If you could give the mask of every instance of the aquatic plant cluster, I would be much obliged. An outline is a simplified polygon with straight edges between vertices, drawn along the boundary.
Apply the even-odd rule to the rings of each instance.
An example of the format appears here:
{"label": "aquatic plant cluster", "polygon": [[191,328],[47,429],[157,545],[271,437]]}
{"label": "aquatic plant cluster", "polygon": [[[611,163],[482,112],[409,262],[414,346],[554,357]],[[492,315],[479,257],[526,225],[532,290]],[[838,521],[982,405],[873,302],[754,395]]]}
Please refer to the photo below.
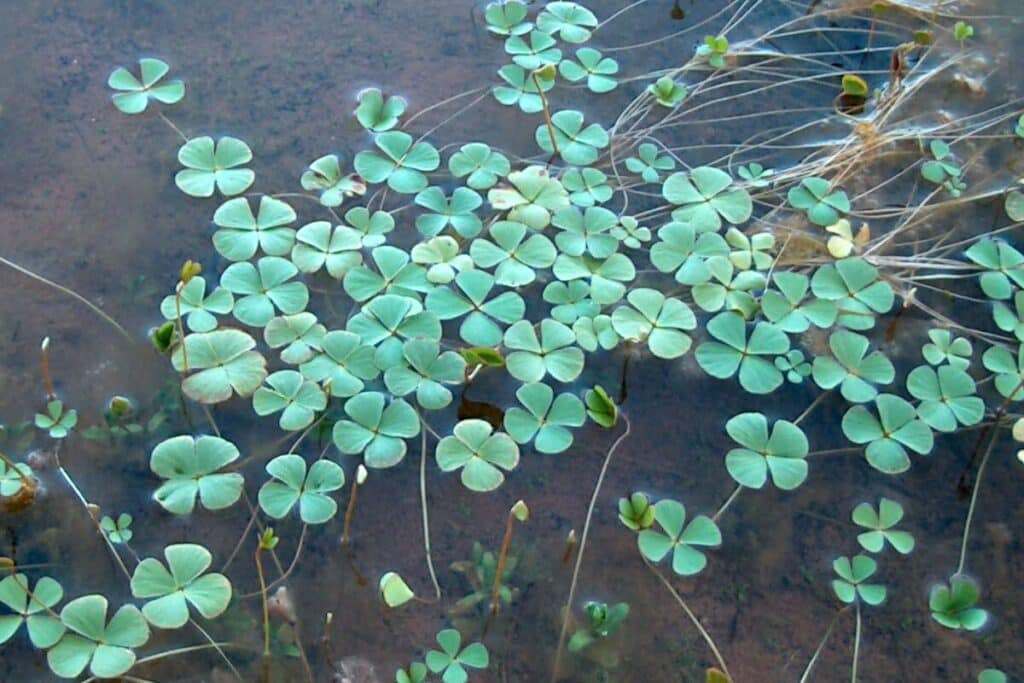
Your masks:
{"label": "aquatic plant cluster", "polygon": [[[1024,439],[1015,408],[1024,395],[1024,256],[1008,239],[1024,217],[1024,191],[1014,184],[979,189],[973,198],[1001,198],[1002,227],[954,241],[925,232],[929,206],[972,199],[968,162],[957,162],[958,143],[985,128],[1009,142],[1024,132],[1013,114],[1001,111],[970,129],[937,128],[928,140],[887,128],[899,106],[928,76],[899,68],[871,91],[857,74],[830,74],[837,98],[859,98],[857,114],[840,102],[831,116],[856,130],[841,151],[773,169],[756,141],[713,163],[694,164],[667,140],[674,127],[745,64],[785,59],[760,40],[743,42],[709,34],[682,66],[659,69],[613,124],[606,127],[578,109],[555,109],[556,88],[575,87],[599,96],[631,83],[612,54],[586,44],[605,26],[581,3],[556,1],[535,10],[516,0],[487,5],[486,30],[501,40],[508,59],[488,97],[536,118],[537,156],[524,160],[502,150],[499,139],[439,147],[414,131],[402,97],[365,89],[353,114],[373,142],[347,165],[334,153],[313,160],[297,181],[304,193],[256,191],[253,149],[237,137],[188,136],[161,114],[182,138],[174,183],[188,197],[214,199],[212,253],[188,262],[159,309],[166,321],[152,339],[180,375],[183,396],[206,407],[241,398],[293,436],[290,448],[267,461],[259,482],[237,470],[242,453],[210,416],[212,433],[171,435],[152,447],[153,498],[168,515],[204,515],[233,506],[255,490],[254,520],[300,519],[303,536],[338,516],[341,491],[350,488],[345,537],[359,484],[403,463],[418,444],[420,459],[461,480],[469,502],[548,455],[572,456],[575,432],[589,420],[619,434],[607,453],[579,539],[552,675],[556,680],[566,651],[612,671],[618,662],[597,652],[631,615],[627,603],[576,602],[576,588],[595,504],[612,457],[634,428],[622,396],[596,384],[588,360],[616,353],[668,364],[691,353],[701,371],[750,395],[751,410],[721,418],[734,447],[723,455],[723,471],[736,488],[717,511],[700,511],[680,500],[624,491],[617,507],[625,533],[635,533],[638,556],[673,597],[714,655],[707,680],[734,681],[723,653],[672,583],[700,575],[724,539],[718,522],[738,495],[770,486],[789,491],[812,481],[822,454],[842,448],[858,454],[881,476],[897,476],[936,450],[937,439],[973,428],[981,433],[971,512],[1001,429]],[[114,609],[101,594],[66,600],[60,580],[9,564],[0,585],[0,644],[13,638],[23,624],[55,676],[121,677],[140,661],[177,655],[188,648],[136,658],[155,630],[173,630],[224,614],[236,590],[201,543],[177,543],[141,560],[130,549],[132,517],[125,514],[95,520],[137,600]],[[895,588],[876,581],[879,565],[915,551],[915,538],[899,527],[905,509],[891,498],[875,496],[853,508],[849,555],[834,557],[831,587],[840,609],[856,621],[852,677],[856,681],[863,611],[881,605]],[[909,175],[928,192],[921,205],[887,213],[844,188],[881,138],[891,145],[912,141],[916,156]],[[462,683],[489,665],[488,648],[467,631],[445,627],[417,661],[395,673],[395,681]],[[967,515],[959,560],[921,608],[946,629],[977,631],[991,619],[978,580],[967,573],[971,514]],[[162,60],[146,58],[109,76],[114,106],[129,116],[181,101],[187,90]],[[476,551],[464,570],[476,589],[459,608],[514,609],[509,546],[515,524],[527,523],[529,510],[522,501],[510,510],[500,554]],[[514,384],[514,402],[504,407],[502,420],[452,419],[452,404],[481,373],[504,373]],[[993,326],[982,331],[947,316],[926,297],[942,279],[979,277],[973,297],[990,308]],[[934,323],[913,367],[904,373],[886,345],[907,309],[922,312]],[[944,34],[960,45],[974,37],[962,21],[955,27],[930,24],[890,50],[921,65]],[[827,396],[845,401],[840,443],[812,444],[802,425]],[[391,608],[443,597],[426,550],[434,597],[417,596],[400,575],[389,571],[379,581],[381,600]],[[53,395],[35,423],[59,443],[76,430],[77,414]],[[34,492],[31,468],[4,458],[0,466],[0,497],[14,498]],[[273,552],[278,540],[269,526],[259,536],[255,556],[264,608],[265,660],[271,656],[268,587],[261,557]],[[798,416],[777,416],[771,395],[794,383],[814,387],[815,397]],[[314,453],[311,434],[329,432],[331,447]],[[799,680],[809,680],[831,627]],[[978,681],[1007,680],[990,669]],[[211,274],[200,263],[228,263]],[[65,469],[59,470],[88,507]]]}

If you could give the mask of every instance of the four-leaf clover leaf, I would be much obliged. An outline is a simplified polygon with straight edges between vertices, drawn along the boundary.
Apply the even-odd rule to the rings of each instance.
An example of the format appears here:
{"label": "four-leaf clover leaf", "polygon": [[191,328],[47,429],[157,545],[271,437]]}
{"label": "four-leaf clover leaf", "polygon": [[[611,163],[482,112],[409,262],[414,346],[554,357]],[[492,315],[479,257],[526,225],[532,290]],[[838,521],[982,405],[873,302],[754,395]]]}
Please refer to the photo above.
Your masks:
{"label": "four-leaf clover leaf", "polygon": [[224,196],[239,195],[254,183],[255,174],[252,170],[238,167],[250,162],[253,157],[251,150],[244,141],[230,136],[221,137],[215,142],[212,137],[202,136],[188,141],[179,149],[178,160],[186,168],[175,174],[175,183],[182,192],[194,197],[211,197],[216,189]]}
{"label": "four-leaf clover leaf", "polygon": [[231,598],[231,584],[225,576],[219,573],[204,574],[212,562],[212,554],[203,546],[195,544],[175,544],[164,547],[166,565],[156,558],[145,558],[136,567],[130,581],[132,595],[137,598],[151,599],[142,606],[142,614],[151,625],[163,629],[176,629],[184,625],[189,620],[189,604],[206,619],[215,618],[224,612]]}
{"label": "four-leaf clover leaf", "polygon": [[[608,146],[610,140],[608,134],[600,125],[592,123],[584,127],[584,114],[575,110],[562,110],[551,115],[551,128],[545,123],[537,127],[535,136],[537,144],[546,152],[552,154],[557,151],[566,163],[581,166],[587,166],[597,161],[599,150]],[[552,130],[554,135],[554,143],[552,143]]]}
{"label": "four-leaf clover leaf", "polygon": [[141,80],[122,66],[112,72],[108,79],[108,86],[115,90],[121,91],[112,95],[113,104],[124,114],[138,114],[145,110],[151,98],[165,104],[174,104],[181,100],[185,91],[184,83],[180,80],[176,80],[160,83],[169,70],[169,66],[160,59],[144,58],[139,60]]}
{"label": "four-leaf clover leaf", "polygon": [[473,642],[463,648],[460,633],[454,629],[444,629],[437,634],[436,639],[442,649],[428,651],[425,658],[426,665],[432,672],[441,674],[443,683],[465,683],[468,679],[468,674],[465,667],[480,669],[486,669],[489,663],[489,656],[486,648],[481,642]]}
{"label": "four-leaf clover leaf", "polygon": [[751,217],[753,202],[745,189],[731,186],[733,181],[727,172],[711,167],[697,167],[688,173],[678,172],[668,177],[663,185],[663,195],[669,202],[682,206],[673,211],[672,217],[676,221],[692,224],[698,232],[719,230],[723,219],[733,225],[742,223]]}
{"label": "four-leaf clover leaf", "polygon": [[387,468],[398,464],[404,458],[407,448],[405,439],[416,436],[420,429],[419,417],[411,406],[401,398],[392,399],[388,404],[385,394],[378,392],[365,392],[351,398],[345,403],[344,410],[351,419],[336,421],[333,431],[333,441],[342,453],[353,454],[362,453],[367,467],[376,468]]}
{"label": "four-leaf clover leaf", "polygon": [[857,539],[862,548],[869,552],[877,553],[882,550],[886,541],[901,554],[908,554],[913,550],[915,543],[913,536],[908,532],[892,528],[902,520],[904,513],[902,506],[895,501],[882,497],[876,510],[870,503],[864,502],[857,505],[852,512],[852,519],[854,523],[869,530],[859,534]]}
{"label": "four-leaf clover leaf", "polygon": [[519,387],[516,392],[516,396],[524,408],[516,406],[508,409],[504,417],[504,426],[509,435],[519,444],[525,444],[534,439],[534,447],[539,453],[551,454],[563,452],[571,446],[573,438],[570,428],[583,426],[585,419],[584,403],[572,393],[565,393],[555,396],[551,387],[541,383],[528,383]]}
{"label": "four-leaf clover leaf", "polygon": [[328,495],[341,488],[345,481],[344,472],[340,466],[330,460],[320,459],[307,468],[306,460],[295,454],[286,454],[274,458],[266,466],[266,471],[274,478],[259,489],[258,498],[260,506],[267,515],[275,519],[283,519],[298,502],[300,519],[306,524],[322,524],[330,520],[337,513],[337,503]]}
{"label": "four-leaf clover leaf", "polygon": [[833,562],[833,568],[839,578],[832,581],[833,589],[837,597],[844,603],[853,604],[858,598],[868,605],[876,606],[885,600],[886,589],[883,585],[864,583],[877,571],[877,563],[873,558],[863,555],[858,555],[852,558],[844,556],[838,557]]}
{"label": "four-leaf clover leaf", "polygon": [[892,474],[900,473],[909,469],[910,461],[906,448],[923,455],[930,452],[934,443],[932,431],[926,423],[918,418],[914,407],[902,398],[891,394],[880,394],[874,398],[878,417],[862,405],[855,405],[847,411],[842,420],[842,430],[849,440],[858,444],[867,444],[866,457],[869,463],[883,473]]}
{"label": "four-leaf clover leaf", "polygon": [[449,472],[461,469],[461,481],[468,489],[479,492],[487,492],[498,488],[504,481],[502,470],[511,471],[518,465],[520,455],[518,446],[508,434],[494,432],[489,422],[478,419],[467,419],[458,421],[453,430],[453,435],[442,438],[435,451],[436,462],[442,471]]}
{"label": "four-leaf clover leaf", "polygon": [[244,479],[238,472],[217,472],[222,468],[238,459],[240,454],[236,446],[230,442],[218,437],[205,435],[197,438],[187,435],[181,435],[164,440],[153,449],[150,460],[150,467],[157,476],[167,480],[153,493],[153,498],[168,511],[180,515],[187,515],[193,511],[197,496],[204,507],[210,510],[224,509],[235,503],[241,495]]}
{"label": "four-leaf clover leaf", "polygon": [[149,639],[150,631],[145,619],[137,607],[129,604],[123,606],[107,621],[108,599],[101,595],[87,595],[68,602],[60,612],[61,621],[69,630],[47,654],[47,660],[52,672],[64,678],[77,678],[88,666],[92,675],[98,678],[116,678],[127,672],[136,663],[136,655],[133,649],[144,645]]}
{"label": "four-leaf clover leaf", "polygon": [[809,448],[808,441],[802,430],[794,423],[784,420],[776,421],[769,432],[767,417],[760,413],[743,413],[730,419],[726,424],[727,434],[743,447],[730,450],[726,456],[726,466],[733,479],[743,486],[757,489],[762,488],[770,472],[773,483],[779,488],[785,490],[795,489],[806,479],[808,467],[805,459]]}
{"label": "four-leaf clover leaf", "polygon": [[699,573],[707,564],[706,555],[696,547],[718,547],[722,540],[720,530],[711,518],[701,515],[696,517],[686,524],[686,510],[682,504],[673,500],[662,500],[654,504],[655,519],[661,529],[643,529],[638,536],[638,547],[643,556],[652,562],[658,562],[671,552],[673,571],[682,576],[691,576]]}
{"label": "four-leaf clover leaf", "polygon": [[49,577],[41,577],[35,585],[34,589],[30,589],[29,578],[21,572],[7,575],[0,582],[0,603],[11,610],[15,614],[0,614],[0,645],[7,642],[24,622],[31,643],[38,649],[45,649],[54,645],[66,633],[62,621],[50,615],[50,611],[63,598],[63,589],[57,581]]}

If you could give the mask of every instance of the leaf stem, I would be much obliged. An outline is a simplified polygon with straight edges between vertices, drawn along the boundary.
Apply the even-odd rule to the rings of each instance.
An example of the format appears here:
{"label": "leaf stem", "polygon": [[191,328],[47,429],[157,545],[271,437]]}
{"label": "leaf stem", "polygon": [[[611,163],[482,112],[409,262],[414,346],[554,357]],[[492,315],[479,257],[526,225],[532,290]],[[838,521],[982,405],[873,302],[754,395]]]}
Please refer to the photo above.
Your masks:
{"label": "leaf stem", "polygon": [[712,521],[716,523],[720,517],[738,496],[744,487],[742,485],[738,485],[732,493],[713,516]]}
{"label": "leaf stem", "polygon": [[550,681],[556,683],[558,677],[562,655],[567,634],[579,575],[594,509],[612,457],[620,445],[629,435],[631,431],[631,422],[624,413],[620,413],[625,423],[625,430],[613,443],[606,455],[592,493],[580,539],[579,548],[573,570],[569,593],[563,612],[563,618]]}
{"label": "leaf stem", "polygon": [[436,575],[432,559],[430,542],[429,521],[427,501],[426,476],[427,430],[430,426],[420,417],[424,427],[421,431],[421,453],[419,479],[424,547],[426,558],[427,567],[434,590],[436,602],[441,599],[441,590]]}
{"label": "leaf stem", "polygon": [[513,534],[514,524],[515,520],[514,513],[510,510],[507,515],[503,540],[497,562],[495,574],[491,592],[491,615],[497,615],[499,610],[500,604],[499,595],[502,581],[502,577]]}
{"label": "leaf stem", "polygon": [[981,482],[983,475],[999,433],[999,425],[995,424],[992,430],[992,434],[985,451],[974,482],[963,534],[956,574],[962,573],[966,562],[967,549],[971,526]]}
{"label": "leaf stem", "polygon": [[641,559],[667,589],[689,618],[710,648],[719,666],[726,675],[730,681],[734,680],[728,669],[724,659],[712,638],[686,603],[664,575],[641,554]]}
{"label": "leaf stem", "polygon": [[50,337],[46,336],[42,341],[40,347],[40,360],[41,372],[45,390],[46,391],[47,401],[52,401],[56,399],[49,362],[49,357],[48,353],[50,342]]}
{"label": "leaf stem", "polygon": [[851,673],[851,683],[857,683],[857,675],[862,622],[860,604],[858,600],[855,610],[856,619],[855,626],[855,635],[852,666]]}
{"label": "leaf stem", "polygon": [[560,153],[555,135],[555,132],[547,98],[542,88],[536,72],[532,72],[531,77],[537,89],[538,94],[541,99],[545,121],[551,141],[553,152],[552,157]]}

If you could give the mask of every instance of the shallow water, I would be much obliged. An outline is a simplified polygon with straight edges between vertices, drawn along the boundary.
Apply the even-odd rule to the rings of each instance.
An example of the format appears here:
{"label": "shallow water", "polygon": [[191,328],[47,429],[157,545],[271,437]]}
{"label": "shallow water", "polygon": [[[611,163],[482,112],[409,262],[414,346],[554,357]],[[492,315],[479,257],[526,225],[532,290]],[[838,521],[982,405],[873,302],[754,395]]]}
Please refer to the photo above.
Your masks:
{"label": "shallow water", "polygon": [[[189,0],[173,3],[0,2],[0,255],[87,296],[131,332],[131,344],[81,304],[10,269],[0,267],[0,424],[29,419],[44,401],[38,362],[39,340],[48,335],[58,395],[79,411],[79,429],[97,423],[111,394],[131,395],[148,415],[165,406],[169,433],[189,431],[178,409],[169,365],[144,339],[185,258],[197,259],[211,274],[225,267],[210,247],[210,217],[217,203],[186,198],[172,184],[179,138],[153,114],[126,118],[111,105],[105,79],[112,69],[149,55],[162,57],[188,86],[184,101],[162,110],[188,134],[237,134],[253,147],[258,191],[298,191],[298,177],[310,160],[332,151],[348,159],[370,142],[351,115],[357,91],[372,84],[408,98],[410,114],[460,92],[490,84],[505,56],[469,3],[390,0],[218,3]],[[880,578],[891,590],[885,606],[864,612],[859,681],[973,681],[981,668],[997,665],[1013,677],[1024,674],[1016,633],[1024,632],[1021,472],[1008,434],[998,440],[975,514],[967,570],[979,580],[995,621],[980,636],[946,631],[929,619],[927,590],[955,567],[967,504],[958,496],[957,481],[976,443],[976,430],[938,439],[936,449],[901,477],[883,477],[852,452],[813,458],[810,481],[795,492],[745,491],[721,518],[724,542],[700,577],[672,582],[721,647],[737,682],[796,681],[837,612],[830,561],[856,549],[848,513],[856,503],[884,495],[902,502],[919,547],[909,557],[883,556]],[[611,434],[590,424],[578,431],[571,454],[543,456],[529,452],[501,490],[477,496],[427,463],[432,541],[444,602],[387,612],[376,599],[376,577],[398,570],[421,596],[431,593],[422,550],[416,446],[401,467],[371,476],[360,492],[350,549],[340,550],[341,519],[310,530],[288,584],[296,600],[303,643],[320,680],[328,679],[328,657],[359,656],[375,664],[381,679],[434,645],[433,634],[451,622],[444,610],[469,589],[448,564],[469,558],[474,540],[496,550],[509,506],[523,497],[534,514],[515,534],[517,600],[487,631],[493,666],[472,681],[547,681],[572,568],[562,560],[568,530],[579,531]],[[626,410],[633,433],[617,453],[598,503],[579,582],[577,606],[589,599],[630,602],[633,613],[614,641],[621,665],[605,679],[583,660],[568,657],[562,681],[699,681],[714,662],[699,635],[640,560],[634,539],[616,520],[615,500],[634,489],[683,500],[688,509],[712,514],[735,488],[721,461],[731,444],[722,427],[727,418],[758,405],[733,382],[712,381],[701,373],[691,354],[674,363],[647,358],[630,364]],[[109,512],[135,515],[133,547],[142,555],[156,555],[164,544],[196,539],[212,549],[219,567],[249,520],[245,506],[174,519],[152,501],[148,455],[155,438],[108,444],[75,436],[62,447],[61,459],[83,492]],[[126,585],[69,488],[50,470],[40,474],[46,496],[28,512],[0,517],[0,552],[26,563],[46,563],[70,596],[102,591],[115,605],[130,598]],[[1021,20],[981,16],[1020,13],[1016,1],[964,3],[978,30],[975,51],[922,92],[903,117],[916,126],[1020,98]],[[711,2],[682,0],[688,19],[672,22],[669,1],[653,0],[624,15],[593,41],[601,49],[634,44],[689,28],[680,36],[616,54],[626,75],[680,61],[705,34],[723,26]],[[768,106],[761,100],[743,100],[672,132],[690,164],[710,163],[767,128],[827,115],[830,101],[812,89],[786,91],[782,109],[813,103],[818,113],[752,116]],[[438,146],[483,138],[530,157],[536,120],[487,99],[430,136]],[[216,407],[216,422],[245,454],[264,461],[291,443],[270,420],[253,421],[248,400]],[[238,641],[254,651],[234,653],[246,680],[257,680],[260,600],[250,596],[209,628],[216,639]],[[851,613],[840,617],[810,680],[847,680],[854,633]],[[223,662],[202,652],[137,672],[156,682],[221,680]],[[557,108],[577,106],[606,125],[648,82],[640,79],[601,99],[558,87]],[[21,634],[3,648],[0,679],[52,680],[44,659]],[[901,376],[913,365],[929,321],[915,311],[902,315],[900,333],[887,348]],[[815,451],[846,445],[837,432],[846,403],[826,399],[804,425]],[[795,3],[767,2],[741,24],[737,38],[752,37],[799,11]],[[1006,153],[979,145],[975,176],[994,185],[1014,173]],[[619,387],[623,356],[618,351],[588,359],[588,382]],[[511,406],[514,386],[486,373],[471,386],[470,399]],[[773,394],[773,412],[793,419],[817,395],[806,383]],[[258,590],[249,541],[227,572],[243,594]],[[981,232],[992,218],[984,205],[929,228]],[[292,558],[301,528],[295,519],[277,524],[283,564]],[[836,135],[835,122],[814,126],[786,143],[815,145]],[[145,653],[200,641],[194,632],[155,636]],[[13,457],[47,445],[42,431],[29,442],[0,444]],[[277,680],[302,680],[297,659],[280,657]],[[964,321],[989,315],[953,301],[942,309]],[[849,179],[851,196],[880,182],[867,174]],[[588,3],[602,19],[624,6],[621,2]],[[799,160],[804,150],[795,147],[772,157],[779,166]],[[420,134],[443,120],[436,110],[412,125]],[[320,643],[327,611],[334,614],[330,652]],[[795,49],[812,50],[820,35],[793,36]],[[831,26],[838,39],[862,49],[863,33],[850,37]],[[195,405],[188,413],[198,433],[208,426]],[[435,418],[446,430],[455,420],[455,406]],[[257,466],[247,480],[250,497],[263,478]],[[912,188],[894,184],[891,196],[904,203]],[[350,475],[356,460],[340,458]]]}

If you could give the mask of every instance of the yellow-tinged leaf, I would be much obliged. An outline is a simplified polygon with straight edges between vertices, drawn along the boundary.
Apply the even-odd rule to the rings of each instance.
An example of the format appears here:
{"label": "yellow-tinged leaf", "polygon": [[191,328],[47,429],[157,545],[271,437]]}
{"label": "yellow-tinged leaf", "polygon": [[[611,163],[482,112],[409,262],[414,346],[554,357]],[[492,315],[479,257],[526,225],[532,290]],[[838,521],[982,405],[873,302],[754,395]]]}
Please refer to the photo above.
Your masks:
{"label": "yellow-tinged leaf", "polygon": [[731,683],[730,678],[720,670],[714,667],[713,667],[706,670],[706,683]]}

